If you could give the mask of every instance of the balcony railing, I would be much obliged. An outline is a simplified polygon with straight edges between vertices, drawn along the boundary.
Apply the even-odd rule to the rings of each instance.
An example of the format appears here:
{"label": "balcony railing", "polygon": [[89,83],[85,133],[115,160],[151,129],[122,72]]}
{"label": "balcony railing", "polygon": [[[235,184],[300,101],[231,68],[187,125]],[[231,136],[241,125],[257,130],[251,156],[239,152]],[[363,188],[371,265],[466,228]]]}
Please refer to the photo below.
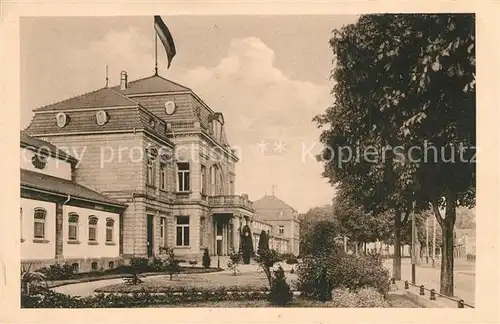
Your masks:
{"label": "balcony railing", "polygon": [[253,203],[246,197],[238,195],[224,195],[222,196],[210,196],[209,199],[209,204],[213,206],[214,207],[241,207],[253,210]]}

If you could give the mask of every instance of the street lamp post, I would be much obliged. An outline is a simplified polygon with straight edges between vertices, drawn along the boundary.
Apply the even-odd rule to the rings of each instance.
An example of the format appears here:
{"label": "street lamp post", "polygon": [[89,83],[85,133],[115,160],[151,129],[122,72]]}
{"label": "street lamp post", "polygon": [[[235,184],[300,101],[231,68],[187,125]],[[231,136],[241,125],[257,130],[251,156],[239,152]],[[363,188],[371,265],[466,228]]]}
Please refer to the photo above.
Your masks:
{"label": "street lamp post", "polygon": [[434,214],[433,217],[433,235],[432,252],[432,267],[435,267],[436,249],[435,250],[436,240],[436,218]]}
{"label": "street lamp post", "polygon": [[412,208],[412,245],[411,264],[411,268],[412,272],[411,277],[412,283],[415,284],[416,282],[416,229],[415,208],[415,201],[413,201]]}
{"label": "street lamp post", "polygon": [[429,218],[427,215],[426,220],[426,262],[428,265],[429,261],[429,239],[428,241],[429,235]]}

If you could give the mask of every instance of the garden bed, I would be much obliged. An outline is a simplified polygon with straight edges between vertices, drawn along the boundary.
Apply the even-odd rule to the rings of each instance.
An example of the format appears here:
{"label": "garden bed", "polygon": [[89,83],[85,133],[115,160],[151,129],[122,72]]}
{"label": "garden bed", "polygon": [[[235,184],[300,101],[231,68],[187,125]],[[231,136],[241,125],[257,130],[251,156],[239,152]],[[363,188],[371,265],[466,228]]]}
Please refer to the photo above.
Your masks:
{"label": "garden bed", "polygon": [[[182,274],[173,277],[173,280],[170,280],[168,275],[160,276],[146,280],[142,283],[135,285],[131,285],[124,283],[112,285],[96,289],[96,292],[124,293],[144,291],[152,293],[170,292],[174,288],[184,290],[188,290],[193,288],[202,289],[219,289],[225,287],[237,287],[241,289],[263,290],[269,285],[266,277],[260,273],[254,272],[247,272],[239,273],[235,276],[227,272],[221,272],[219,273],[213,273],[208,276],[202,276],[194,274]],[[293,290],[296,276],[290,274],[287,280]]]}

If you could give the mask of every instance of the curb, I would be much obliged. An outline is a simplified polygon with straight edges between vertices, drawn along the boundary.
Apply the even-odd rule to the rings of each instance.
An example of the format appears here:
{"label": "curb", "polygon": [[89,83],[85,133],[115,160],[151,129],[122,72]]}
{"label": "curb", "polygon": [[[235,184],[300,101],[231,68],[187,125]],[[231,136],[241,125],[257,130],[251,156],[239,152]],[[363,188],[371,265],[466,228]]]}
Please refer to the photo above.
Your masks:
{"label": "curb", "polygon": [[444,306],[434,302],[424,297],[410,291],[406,290],[404,292],[404,296],[419,306],[425,308],[446,308]]}

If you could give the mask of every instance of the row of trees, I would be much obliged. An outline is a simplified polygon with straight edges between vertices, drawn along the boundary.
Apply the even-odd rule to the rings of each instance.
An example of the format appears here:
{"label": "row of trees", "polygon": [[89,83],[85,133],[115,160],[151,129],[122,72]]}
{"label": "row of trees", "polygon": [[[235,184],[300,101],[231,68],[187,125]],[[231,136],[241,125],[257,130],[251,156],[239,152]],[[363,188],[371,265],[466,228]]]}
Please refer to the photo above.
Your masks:
{"label": "row of trees", "polygon": [[[402,239],[402,230],[415,204],[415,213],[431,211],[442,229],[441,293],[453,296],[453,230],[458,206],[474,207],[475,203],[475,81],[475,17],[471,14],[362,15],[357,22],[334,31],[330,44],[335,57],[335,66],[331,74],[336,83],[333,88],[334,103],[322,114],[313,119],[323,129],[320,139],[326,148],[320,158],[325,165],[324,174],[337,189],[340,203],[355,211],[346,222],[354,226],[358,224],[379,224],[378,219],[387,219],[386,226],[369,225],[371,238],[386,234],[388,229],[392,230],[395,252],[393,275],[399,280],[401,276],[400,246]],[[355,218],[364,218],[366,222],[356,222]]]}

